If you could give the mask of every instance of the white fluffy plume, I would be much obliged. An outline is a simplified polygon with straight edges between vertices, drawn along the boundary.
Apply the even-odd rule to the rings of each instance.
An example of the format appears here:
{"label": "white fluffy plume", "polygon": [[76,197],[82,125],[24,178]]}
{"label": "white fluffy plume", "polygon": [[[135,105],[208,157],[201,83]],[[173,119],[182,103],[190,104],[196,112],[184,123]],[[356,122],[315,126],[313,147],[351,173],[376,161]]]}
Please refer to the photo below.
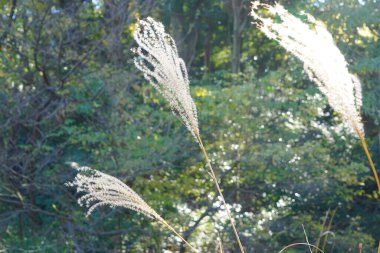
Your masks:
{"label": "white fluffy plume", "polygon": [[87,207],[87,216],[89,216],[97,207],[107,205],[113,207],[122,207],[136,211],[150,217],[158,220],[162,222],[163,220],[141,197],[129,187],[118,179],[116,178],[88,167],[80,167],[75,163],[71,163],[72,167],[76,169],[78,173],[72,182],[66,183],[66,186],[75,187],[78,193],[84,193],[78,200],[79,205]]}
{"label": "white fluffy plume", "polygon": [[146,80],[152,84],[168,101],[174,114],[178,116],[191,133],[196,137],[199,133],[198,125],[197,112],[195,105],[190,95],[188,75],[184,61],[178,55],[177,49],[174,41],[170,35],[166,33],[162,24],[149,17],[145,20],[140,20],[133,35],[135,40],[138,44],[138,48],[134,49],[136,56],[134,60],[136,67],[143,72]]}
{"label": "white fluffy plume", "polygon": [[[304,63],[304,68],[309,77],[317,84],[321,92],[326,95],[331,106],[336,112],[340,113],[344,120],[349,126],[351,130],[360,135],[364,136],[364,131],[360,111],[362,105],[361,84],[357,77],[349,73],[346,60],[335,44],[331,35],[320,21],[315,20],[311,15],[305,14],[309,23],[304,23],[298,18],[292,15],[279,4],[273,6],[256,2],[252,2],[252,17],[259,21],[257,24],[261,31],[269,38],[277,40],[280,44],[284,48],[294,55]],[[258,8],[265,8],[269,13],[268,17],[261,16],[258,12]]]}
{"label": "white fluffy plume", "polygon": [[188,75],[184,61],[178,55],[177,49],[174,41],[170,35],[166,33],[162,24],[149,17],[145,20],[140,20],[134,33],[134,38],[139,47],[133,51],[136,53],[135,62],[136,67],[142,71],[146,79],[168,100],[174,114],[178,116],[195,138],[205,156],[210,170],[210,174],[225,205],[226,211],[238,242],[241,252],[245,253],[241,243],[228,207],[225,201],[209,159],[200,137],[197,116],[197,111],[193,100],[190,95]]}

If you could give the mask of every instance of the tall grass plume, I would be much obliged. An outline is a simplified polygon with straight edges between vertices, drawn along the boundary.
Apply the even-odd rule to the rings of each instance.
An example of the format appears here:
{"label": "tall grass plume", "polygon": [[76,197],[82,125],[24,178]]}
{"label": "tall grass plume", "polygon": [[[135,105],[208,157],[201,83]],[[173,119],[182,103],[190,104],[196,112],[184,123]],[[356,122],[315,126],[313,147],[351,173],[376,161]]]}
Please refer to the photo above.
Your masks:
{"label": "tall grass plume", "polygon": [[78,204],[87,208],[87,216],[91,215],[95,209],[101,206],[120,207],[133,210],[157,221],[165,226],[181,239],[188,246],[195,252],[199,252],[189,243],[171,226],[133,190],[117,178],[88,167],[81,167],[75,163],[71,163],[72,167],[78,171],[77,175],[71,182],[67,182],[65,185],[69,187],[74,187],[79,194],[83,194],[78,200]]}
{"label": "tall grass plume", "polygon": [[166,33],[162,24],[149,17],[145,20],[140,20],[134,33],[133,36],[139,47],[133,49],[136,55],[134,61],[137,68],[142,71],[146,80],[155,88],[160,92],[169,103],[173,112],[183,123],[195,138],[201,149],[204,155],[212,178],[224,205],[241,252],[245,252],[241,242],[228,206],[224,198],[216,176],[202,141],[199,131],[197,112],[194,102],[190,94],[188,74],[184,61],[179,57],[175,43],[172,37]]}
{"label": "tall grass plume", "polygon": [[[316,83],[320,91],[326,96],[331,107],[342,116],[344,122],[348,125],[350,130],[357,134],[371,166],[379,192],[380,192],[380,184],[378,176],[364,138],[365,134],[360,111],[362,104],[362,95],[361,84],[358,78],[348,71],[346,60],[334,42],[332,36],[322,23],[309,14],[303,13],[307,21],[305,22],[289,13],[281,4],[269,5],[253,1],[251,15],[256,21],[258,28],[269,38],[278,41],[280,45],[303,62],[305,71],[310,79]],[[259,9],[265,9],[269,14],[265,16],[259,14]]]}

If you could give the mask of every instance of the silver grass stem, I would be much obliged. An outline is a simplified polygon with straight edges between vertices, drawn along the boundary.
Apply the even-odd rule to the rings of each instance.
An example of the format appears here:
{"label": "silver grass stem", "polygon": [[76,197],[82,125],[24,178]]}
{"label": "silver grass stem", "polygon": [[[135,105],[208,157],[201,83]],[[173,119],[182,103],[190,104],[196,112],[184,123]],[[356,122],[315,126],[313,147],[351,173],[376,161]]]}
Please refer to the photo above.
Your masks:
{"label": "silver grass stem", "polygon": [[370,154],[364,137],[360,132],[361,131],[356,130],[358,136],[360,140],[362,146],[364,150],[368,160],[370,164],[370,166],[374,175],[374,176],[377,186],[379,192],[380,194],[380,183],[378,175]]}
{"label": "silver grass stem", "polygon": [[177,236],[188,246],[195,252],[200,252],[196,249],[186,240],[171,226],[164,220],[163,219],[159,221],[161,223],[165,226],[170,230]]}
{"label": "silver grass stem", "polygon": [[196,137],[199,145],[205,157],[210,173],[211,177],[213,180],[215,185],[224,205],[232,228],[239,246],[241,253],[245,252],[239,236],[235,226],[234,221],[231,214],[228,206],[225,200],[222,192],[215,174],[213,169],[209,158],[205,148],[202,142],[200,135],[197,135]]}

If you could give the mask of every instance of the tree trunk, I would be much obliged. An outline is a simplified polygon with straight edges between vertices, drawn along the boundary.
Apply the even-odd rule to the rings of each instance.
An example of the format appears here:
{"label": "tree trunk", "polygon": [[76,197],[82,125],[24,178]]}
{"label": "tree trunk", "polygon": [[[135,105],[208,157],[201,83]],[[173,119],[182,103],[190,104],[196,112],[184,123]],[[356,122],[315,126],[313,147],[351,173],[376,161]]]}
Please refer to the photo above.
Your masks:
{"label": "tree trunk", "polygon": [[[171,4],[171,25],[173,37],[176,43],[179,55],[184,61],[189,72],[189,70],[194,59],[196,51],[196,46],[198,39],[198,30],[196,29],[197,15],[193,17],[189,24],[186,24],[184,15],[183,10],[183,1],[173,0]],[[202,1],[196,1],[193,5],[191,9],[195,11],[202,3]]]}
{"label": "tree trunk", "polygon": [[242,46],[242,41],[241,34],[236,28],[236,27],[238,23],[234,21],[233,39],[232,46],[231,62],[232,66],[232,73],[239,73],[240,71],[241,50]]}
{"label": "tree trunk", "polygon": [[240,64],[242,53],[242,33],[246,23],[247,17],[247,8],[245,8],[245,0],[229,0],[227,8],[232,16],[233,27],[232,36],[232,40],[231,61],[232,73],[238,73],[242,70],[240,68]]}
{"label": "tree trunk", "polygon": [[120,9],[127,8],[122,4],[113,0],[105,0],[104,3],[105,10],[104,15],[106,19],[109,24],[105,25],[107,34],[106,40],[107,42],[106,47],[108,52],[108,56],[111,63],[115,65],[120,65],[124,62],[125,57],[123,53],[123,46],[121,40],[122,35],[124,27],[124,21],[121,14],[120,16]]}
{"label": "tree trunk", "polygon": [[211,33],[208,28],[204,44],[204,65],[206,69],[205,72],[209,72],[212,71],[211,60]]}

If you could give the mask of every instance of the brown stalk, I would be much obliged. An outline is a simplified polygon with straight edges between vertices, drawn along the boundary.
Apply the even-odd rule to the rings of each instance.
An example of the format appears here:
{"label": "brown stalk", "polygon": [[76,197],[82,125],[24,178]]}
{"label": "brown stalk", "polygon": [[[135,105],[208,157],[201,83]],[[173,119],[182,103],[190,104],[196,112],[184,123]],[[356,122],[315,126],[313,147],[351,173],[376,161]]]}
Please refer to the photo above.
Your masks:
{"label": "brown stalk", "polygon": [[219,194],[225,207],[229,220],[239,246],[241,253],[244,253],[244,249],[241,242],[235,226],[234,223],[234,222],[229,209],[223,195],[217,179],[213,169],[211,163],[204,146],[203,145],[201,138],[199,134],[197,134],[196,137],[199,145],[205,157],[210,173],[210,175],[213,180]]}
{"label": "brown stalk", "polygon": [[373,162],[370,154],[365,140],[362,134],[355,128],[356,133],[357,133],[363,148],[365,152],[371,167],[377,186],[379,192],[380,194],[380,183],[378,175]]}

